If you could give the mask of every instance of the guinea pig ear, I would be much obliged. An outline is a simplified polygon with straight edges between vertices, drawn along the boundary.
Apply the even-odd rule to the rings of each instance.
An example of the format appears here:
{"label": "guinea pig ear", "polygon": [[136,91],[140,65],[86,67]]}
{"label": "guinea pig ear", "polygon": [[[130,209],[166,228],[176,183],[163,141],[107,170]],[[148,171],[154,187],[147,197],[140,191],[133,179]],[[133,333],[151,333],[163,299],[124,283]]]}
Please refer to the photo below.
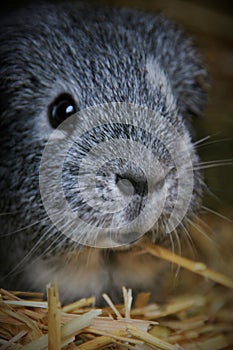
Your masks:
{"label": "guinea pig ear", "polygon": [[177,100],[178,109],[179,109],[184,117],[202,116],[207,102],[207,94],[209,87],[209,77],[200,57],[195,48],[191,44],[191,40],[186,39],[178,52],[176,52],[173,58],[173,64],[169,67],[168,72],[170,76],[171,81],[171,85]]}
{"label": "guinea pig ear", "polygon": [[202,116],[207,102],[207,93],[209,89],[210,85],[209,77],[207,71],[204,67],[201,60],[194,47],[190,46],[187,46],[185,52],[180,51],[176,59],[181,61],[176,63],[176,67],[172,68],[172,66],[168,71],[171,78],[171,86],[177,100],[177,104],[178,108],[184,117],[191,117]]}
{"label": "guinea pig ear", "polygon": [[203,113],[207,100],[207,91],[209,87],[209,77],[201,58],[193,44],[191,39],[186,37],[181,30],[167,21],[163,21],[159,29],[165,33],[162,39],[157,41],[152,38],[153,42],[153,55],[154,59],[160,65],[167,77],[172,89],[172,92],[176,100],[177,106],[180,112],[184,117],[201,116]]}

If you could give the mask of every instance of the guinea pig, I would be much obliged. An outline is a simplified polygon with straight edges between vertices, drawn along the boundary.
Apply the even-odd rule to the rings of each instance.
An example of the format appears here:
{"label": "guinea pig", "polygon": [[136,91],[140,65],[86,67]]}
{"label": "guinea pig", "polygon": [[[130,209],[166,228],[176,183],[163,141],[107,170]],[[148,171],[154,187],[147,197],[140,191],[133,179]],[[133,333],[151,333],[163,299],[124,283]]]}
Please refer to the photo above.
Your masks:
{"label": "guinea pig", "polygon": [[207,78],[207,73],[192,42],[177,25],[160,15],[122,8],[108,8],[79,3],[33,5],[1,17],[0,43],[0,228],[1,286],[10,289],[42,291],[47,283],[57,279],[62,301],[69,302],[80,297],[94,295],[99,301],[103,292],[107,292],[115,301],[119,301],[122,285],[132,288],[134,292],[145,290],[156,293],[159,289],[159,262],[150,256],[134,253],[138,242],[145,237],[156,243],[168,245],[184,230],[187,222],[200,207],[203,187],[203,180],[198,168],[199,160],[191,135],[190,120],[202,114],[206,103],[206,94],[203,85]]}

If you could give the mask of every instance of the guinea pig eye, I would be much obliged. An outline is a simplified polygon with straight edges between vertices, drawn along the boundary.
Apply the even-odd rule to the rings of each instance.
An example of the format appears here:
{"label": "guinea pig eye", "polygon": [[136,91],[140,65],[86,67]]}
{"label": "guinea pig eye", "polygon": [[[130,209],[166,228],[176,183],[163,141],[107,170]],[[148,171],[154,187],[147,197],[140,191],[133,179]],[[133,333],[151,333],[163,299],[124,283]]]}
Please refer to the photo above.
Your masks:
{"label": "guinea pig eye", "polygon": [[52,127],[55,128],[59,126],[62,122],[72,115],[77,112],[77,108],[76,103],[71,95],[65,93],[58,96],[49,107],[48,114],[49,112],[49,120]]}

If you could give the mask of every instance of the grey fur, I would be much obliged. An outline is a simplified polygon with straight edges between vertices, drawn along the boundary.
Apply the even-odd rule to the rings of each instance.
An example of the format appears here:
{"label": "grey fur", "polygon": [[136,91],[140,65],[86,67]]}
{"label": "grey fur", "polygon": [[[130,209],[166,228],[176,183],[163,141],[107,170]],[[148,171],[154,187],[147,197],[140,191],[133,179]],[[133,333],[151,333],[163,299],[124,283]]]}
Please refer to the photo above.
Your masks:
{"label": "grey fur", "polygon": [[[39,164],[45,144],[52,130],[47,117],[48,107],[59,93],[68,92],[74,96],[80,110],[103,103],[114,102],[128,102],[147,107],[158,112],[184,135],[189,135],[188,127],[190,116],[201,114],[205,105],[206,97],[200,82],[200,78],[205,80],[208,76],[192,43],[177,26],[161,16],[128,9],[108,9],[90,6],[86,4],[60,4],[26,8],[1,19],[0,32],[0,136],[1,143],[0,154],[0,225],[1,285],[6,288],[17,289],[43,289],[53,276],[58,275],[63,301],[69,301],[77,297],[94,293],[99,297],[104,291],[116,298],[123,283],[139,291],[143,286],[147,289],[152,289],[156,280],[156,263],[148,257],[131,257],[130,250],[122,251],[91,249],[86,253],[81,247],[58,233],[45,212],[40,196],[38,179],[39,173]],[[75,159],[75,149],[64,176],[64,186],[75,208],[80,214],[90,216],[79,204],[72,195],[72,176],[69,172]],[[199,172],[195,171],[194,190],[188,216],[198,209],[202,190],[202,182]],[[163,220],[152,231],[153,239],[157,242],[164,240],[164,231]],[[175,200],[176,186],[175,175],[171,173],[171,189],[168,201],[168,209]],[[198,158],[190,141],[190,150],[194,164],[198,163]],[[159,156],[166,162],[165,151],[158,147]],[[128,215],[134,215],[136,208],[130,207]],[[168,141],[173,135],[165,134]],[[71,290],[67,289],[70,284]]]}

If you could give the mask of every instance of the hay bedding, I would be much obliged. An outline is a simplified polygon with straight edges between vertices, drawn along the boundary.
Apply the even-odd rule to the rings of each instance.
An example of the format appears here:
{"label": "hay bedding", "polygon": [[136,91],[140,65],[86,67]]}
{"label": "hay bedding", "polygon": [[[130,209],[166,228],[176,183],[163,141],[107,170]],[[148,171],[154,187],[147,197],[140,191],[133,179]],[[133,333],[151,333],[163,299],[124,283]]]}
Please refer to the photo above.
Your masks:
{"label": "hay bedding", "polygon": [[122,287],[124,304],[120,305],[114,305],[108,295],[103,295],[107,306],[101,309],[95,308],[95,297],[78,300],[74,303],[61,307],[57,285],[47,287],[47,301],[43,301],[43,294],[26,292],[11,292],[1,289],[0,300],[0,349],[15,350],[63,349],[68,350],[78,349],[83,350],[106,349],[134,349],[143,350],[154,349],[163,350],[196,349],[204,350],[233,349],[233,280],[223,274],[207,268],[205,264],[181,257],[159,246],[153,246],[144,240],[139,249],[163,259],[172,262],[207,278],[212,281],[204,292],[197,293],[198,289],[197,276],[188,272],[184,278],[189,286],[188,293],[182,293],[175,297],[169,299],[164,303],[148,303],[150,293],[140,293],[137,297],[132,308],[132,291]]}

